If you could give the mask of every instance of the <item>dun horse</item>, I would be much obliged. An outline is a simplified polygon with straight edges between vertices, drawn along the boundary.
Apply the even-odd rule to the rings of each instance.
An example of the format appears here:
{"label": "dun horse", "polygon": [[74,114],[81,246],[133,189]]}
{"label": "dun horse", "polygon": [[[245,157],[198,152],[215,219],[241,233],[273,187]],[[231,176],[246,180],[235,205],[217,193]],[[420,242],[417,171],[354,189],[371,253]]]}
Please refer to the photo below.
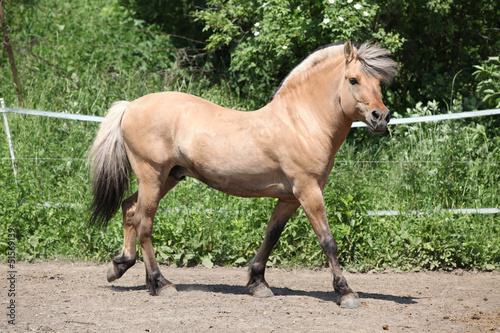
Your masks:
{"label": "dun horse", "polygon": [[[382,100],[380,83],[389,81],[396,74],[397,64],[389,58],[389,52],[375,45],[364,44],[356,48],[350,41],[323,47],[310,55],[287,76],[266,106],[256,111],[244,112],[227,109],[200,98],[183,93],[167,92],[146,95],[132,102],[117,101],[109,110],[93,144],[90,155],[93,181],[93,196],[91,224],[105,226],[121,205],[123,214],[124,244],[121,254],[113,259],[107,273],[108,282],[119,278],[136,262],[136,236],[139,241],[146,269],[146,284],[151,295],[172,295],[177,292],[174,284],[163,277],[157,264],[151,238],[154,217],[160,200],[185,177],[193,177],[222,192],[240,197],[272,197],[278,200],[267,227],[264,240],[254,259],[250,262],[248,287],[254,296],[265,297],[273,295],[265,278],[266,263],[287,222],[297,209],[302,206],[318,238],[333,273],[333,286],[340,306],[352,308],[360,305],[359,297],[348,285],[342,273],[337,256],[337,246],[328,223],[323,198],[323,191],[334,162],[334,156],[345,139],[354,120],[363,121],[374,134],[385,131],[391,115]],[[138,191],[122,202],[132,170],[135,174],[138,182]]]}

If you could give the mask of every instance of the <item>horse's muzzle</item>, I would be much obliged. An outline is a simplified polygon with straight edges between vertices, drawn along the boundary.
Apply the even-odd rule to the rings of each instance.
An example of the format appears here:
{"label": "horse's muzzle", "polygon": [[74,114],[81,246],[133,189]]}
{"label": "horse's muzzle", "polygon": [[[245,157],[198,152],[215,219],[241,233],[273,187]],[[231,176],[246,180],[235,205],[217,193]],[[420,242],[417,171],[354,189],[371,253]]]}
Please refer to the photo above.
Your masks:
{"label": "horse's muzzle", "polygon": [[373,111],[366,117],[366,122],[370,131],[374,133],[380,133],[384,132],[387,128],[387,126],[390,121],[391,117],[390,113],[388,109],[382,110],[378,109],[371,110]]}

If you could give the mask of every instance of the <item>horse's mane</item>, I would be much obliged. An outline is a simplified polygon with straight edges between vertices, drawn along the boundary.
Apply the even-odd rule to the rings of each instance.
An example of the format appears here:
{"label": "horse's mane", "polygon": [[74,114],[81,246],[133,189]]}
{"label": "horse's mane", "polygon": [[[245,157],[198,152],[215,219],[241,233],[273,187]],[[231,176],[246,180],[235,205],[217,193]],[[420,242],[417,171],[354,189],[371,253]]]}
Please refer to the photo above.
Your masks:
{"label": "horse's mane", "polygon": [[[364,73],[370,76],[376,76],[386,83],[390,82],[397,72],[397,63],[389,57],[391,53],[387,50],[382,48],[377,44],[373,45],[369,43],[360,44],[352,43],[357,50],[357,59],[363,63],[362,69]],[[329,44],[321,47],[312,53],[290,72],[280,84],[270,98],[270,102],[287,83],[302,74],[311,70],[324,61],[331,58],[343,55],[344,46],[345,42],[336,42],[338,43]]]}

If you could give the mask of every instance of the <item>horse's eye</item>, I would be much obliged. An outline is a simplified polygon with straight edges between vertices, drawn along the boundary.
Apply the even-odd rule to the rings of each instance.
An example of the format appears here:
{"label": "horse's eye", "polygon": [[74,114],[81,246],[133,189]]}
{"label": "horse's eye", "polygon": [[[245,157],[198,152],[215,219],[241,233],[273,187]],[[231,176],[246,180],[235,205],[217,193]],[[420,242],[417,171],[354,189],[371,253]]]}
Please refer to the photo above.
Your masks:
{"label": "horse's eye", "polygon": [[351,85],[354,85],[359,84],[358,80],[355,78],[350,78],[349,81]]}

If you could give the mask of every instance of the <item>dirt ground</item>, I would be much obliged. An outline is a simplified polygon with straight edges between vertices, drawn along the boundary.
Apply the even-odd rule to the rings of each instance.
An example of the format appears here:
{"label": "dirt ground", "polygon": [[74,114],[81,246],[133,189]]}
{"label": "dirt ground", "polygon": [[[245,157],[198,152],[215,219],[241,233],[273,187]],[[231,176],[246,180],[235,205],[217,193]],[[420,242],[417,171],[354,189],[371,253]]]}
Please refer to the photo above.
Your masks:
{"label": "dirt ground", "polygon": [[[335,304],[330,271],[326,269],[314,270],[267,269],[267,279],[276,297],[261,299],[250,296],[245,286],[247,275],[246,268],[177,268],[162,266],[163,275],[178,285],[179,295],[172,297],[151,297],[146,290],[144,267],[142,263],[135,264],[122,278],[111,283],[106,282],[106,265],[52,261],[30,264],[17,262],[13,281],[6,263],[1,263],[2,314],[0,332],[260,332],[496,332],[500,332],[500,272],[481,273],[458,271],[447,273],[442,272],[396,273],[345,273],[351,287],[359,293],[363,306],[355,310],[343,309]],[[15,325],[8,324],[11,299],[15,301]],[[15,287],[15,296],[7,296],[11,287]]]}

